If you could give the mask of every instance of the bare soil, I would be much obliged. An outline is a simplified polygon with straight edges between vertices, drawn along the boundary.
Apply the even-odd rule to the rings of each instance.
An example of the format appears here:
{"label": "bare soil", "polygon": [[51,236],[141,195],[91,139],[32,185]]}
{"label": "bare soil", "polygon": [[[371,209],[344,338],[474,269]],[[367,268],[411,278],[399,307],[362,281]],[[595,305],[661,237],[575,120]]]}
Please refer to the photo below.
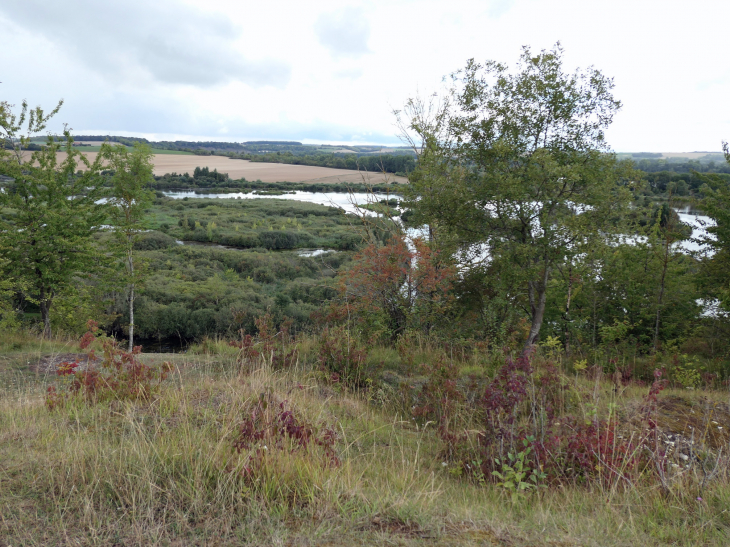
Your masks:
{"label": "bare soil", "polygon": [[90,361],[89,356],[85,353],[60,353],[58,354],[52,354],[43,356],[36,362],[29,365],[31,372],[37,373],[42,375],[55,374],[59,364],[66,362],[76,362],[80,365],[78,369],[82,370],[88,367]]}

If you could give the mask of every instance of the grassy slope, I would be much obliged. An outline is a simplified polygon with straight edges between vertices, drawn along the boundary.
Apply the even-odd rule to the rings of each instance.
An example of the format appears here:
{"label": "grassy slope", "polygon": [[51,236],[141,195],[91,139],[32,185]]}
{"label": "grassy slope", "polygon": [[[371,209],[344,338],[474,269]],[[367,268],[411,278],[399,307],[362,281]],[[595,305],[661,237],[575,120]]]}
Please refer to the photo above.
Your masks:
{"label": "grassy slope", "polygon": [[[0,446],[0,544],[47,545],[243,545],[418,545],[727,545],[729,488],[719,483],[705,491],[703,504],[685,496],[664,496],[656,489],[608,490],[573,487],[544,491],[512,506],[495,485],[481,486],[455,479],[442,465],[434,426],[420,428],[390,410],[387,393],[384,406],[320,384],[312,365],[314,348],[311,340],[302,342],[300,359],[294,371],[274,372],[262,362],[242,368],[224,347],[214,355],[146,356],[147,360],[175,359],[176,371],[151,403],[106,403],[91,407],[78,403],[51,414],[43,407],[43,387],[50,379],[28,373],[27,364],[50,352],[73,351],[73,346],[62,341],[48,345],[27,337],[6,337],[1,345]],[[240,472],[246,459],[231,449],[239,424],[262,394],[273,401],[285,401],[310,422],[336,426],[341,467],[327,467],[316,450],[271,450],[266,471],[247,483]],[[628,390],[621,404],[629,406],[644,392]]]}

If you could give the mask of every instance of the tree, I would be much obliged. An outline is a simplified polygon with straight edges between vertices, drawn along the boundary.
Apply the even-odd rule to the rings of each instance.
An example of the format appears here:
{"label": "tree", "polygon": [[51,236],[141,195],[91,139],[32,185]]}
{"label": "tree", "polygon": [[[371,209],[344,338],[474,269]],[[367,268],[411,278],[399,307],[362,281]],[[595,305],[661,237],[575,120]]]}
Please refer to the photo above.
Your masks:
{"label": "tree", "polygon": [[[3,101],[0,105],[0,137],[4,143],[0,150],[0,174],[4,177],[3,190],[0,194],[0,257],[5,259],[3,275],[25,285],[30,300],[37,303],[40,309],[44,336],[51,337],[50,313],[55,298],[60,294],[73,289],[75,276],[91,274],[100,262],[91,236],[102,227],[105,218],[104,205],[97,203],[102,193],[101,157],[92,163],[72,145],[73,140],[68,129],[64,130],[63,145],[51,136],[40,150],[28,153],[31,137],[45,130],[48,120],[58,112],[62,102],[47,115],[39,106],[29,111],[27,103],[23,102],[20,114],[14,114],[10,104]],[[58,154],[62,147],[65,154],[65,159]]]}
{"label": "tree", "polygon": [[456,274],[455,268],[446,261],[424,241],[418,238],[413,239],[411,249],[403,236],[395,235],[384,245],[370,244],[355,256],[351,267],[340,272],[338,276],[339,301],[332,305],[332,318],[353,320],[370,335],[384,334],[393,340],[410,328],[419,328],[427,333],[436,325],[444,322],[453,301],[450,289]]}
{"label": "tree", "polygon": [[140,269],[135,267],[134,245],[142,233],[141,226],[142,216],[151,203],[153,192],[146,188],[153,179],[152,152],[147,144],[136,142],[131,152],[124,146],[113,146],[107,143],[102,146],[101,154],[108,163],[108,167],[114,170],[111,193],[109,201],[114,230],[123,255],[127,277],[129,320],[129,351],[133,351],[134,325],[134,311],[135,289],[139,281]]}
{"label": "tree", "polygon": [[[719,300],[726,312],[730,310],[730,184],[719,175],[711,174],[696,174],[704,183],[700,190],[705,197],[697,203],[703,211],[712,219],[714,225],[707,227],[708,236],[699,241],[710,250],[709,256],[705,257],[702,263],[699,280],[706,297]],[[726,160],[730,165],[730,148],[727,142],[723,142],[723,150]]]}
{"label": "tree", "polygon": [[595,239],[604,240],[619,228],[617,222],[630,199],[631,169],[610,153],[603,134],[621,104],[612,95],[613,81],[594,69],[565,74],[562,65],[563,51],[558,43],[552,50],[533,55],[525,46],[515,73],[510,73],[506,66],[490,60],[482,65],[470,59],[464,69],[452,75],[453,86],[449,96],[438,104],[411,99],[403,112],[396,112],[404,137],[419,150],[419,162],[407,190],[408,204],[414,211],[414,220],[427,223],[436,237],[456,244],[465,269],[489,263],[523,290],[511,296],[514,302],[524,308],[531,322],[524,350],[528,350],[538,339],[545,311],[549,283],[557,265],[581,257]]}

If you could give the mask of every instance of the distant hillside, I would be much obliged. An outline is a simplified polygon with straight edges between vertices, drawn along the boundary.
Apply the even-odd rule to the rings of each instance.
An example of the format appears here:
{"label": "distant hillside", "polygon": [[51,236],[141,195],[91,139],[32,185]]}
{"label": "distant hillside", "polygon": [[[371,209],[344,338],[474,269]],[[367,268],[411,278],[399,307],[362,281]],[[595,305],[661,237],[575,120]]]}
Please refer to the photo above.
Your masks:
{"label": "distant hillside", "polygon": [[132,146],[136,142],[144,142],[157,149],[187,151],[203,155],[212,154],[225,154],[229,152],[234,152],[244,154],[267,154],[279,152],[300,156],[323,154],[341,154],[372,155],[385,154],[396,155],[401,154],[414,155],[410,148],[404,147],[394,147],[386,145],[342,145],[306,144],[296,141],[280,141],[268,140],[237,142],[211,141],[150,141],[144,138],[107,135],[76,135],[75,140],[86,142],[101,142],[105,141],[116,142]]}

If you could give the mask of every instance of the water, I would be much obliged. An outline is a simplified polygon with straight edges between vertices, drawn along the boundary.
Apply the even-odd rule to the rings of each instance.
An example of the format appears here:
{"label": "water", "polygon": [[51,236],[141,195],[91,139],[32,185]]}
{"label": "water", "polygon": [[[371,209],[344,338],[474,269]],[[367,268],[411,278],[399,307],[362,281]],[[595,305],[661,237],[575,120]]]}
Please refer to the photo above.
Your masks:
{"label": "water", "polygon": [[[311,192],[297,191],[276,196],[237,192],[233,193],[219,193],[201,194],[190,191],[166,191],[162,193],[167,197],[174,199],[181,199],[185,198],[198,199],[276,199],[291,200],[317,204],[339,208],[349,213],[372,215],[376,214],[357,206],[379,201],[387,196],[380,194],[376,195],[365,193],[319,192]],[[393,195],[387,195],[391,199],[398,197]]]}
{"label": "water", "polygon": [[[239,247],[223,245],[212,242],[184,241],[176,240],[176,244],[186,246],[199,246],[211,248],[242,251],[243,250],[247,250]],[[319,256],[330,253],[340,252],[333,249],[300,249],[295,251],[298,256],[310,258]],[[273,251],[276,252],[285,252],[283,251]]]}
{"label": "water", "polygon": [[692,253],[709,253],[711,252],[706,245],[702,244],[701,241],[706,238],[715,239],[714,235],[707,232],[707,227],[711,227],[716,224],[710,217],[701,214],[699,210],[687,206],[685,207],[674,208],[681,222],[692,227],[692,234],[691,238],[677,243],[678,247],[687,252]]}
{"label": "water", "polygon": [[330,253],[334,253],[339,251],[331,249],[304,249],[297,251],[297,255],[301,257],[314,257]]}
{"label": "water", "polygon": [[[169,191],[163,192],[166,196],[174,199],[191,198],[254,199],[281,199],[299,201],[340,208],[349,213],[365,214],[369,216],[377,214],[357,206],[380,201],[387,197],[383,195],[375,195],[366,193],[312,192],[297,191],[276,196],[259,195],[251,193],[222,193],[198,194],[192,191]],[[704,253],[708,252],[707,246],[700,243],[703,238],[712,237],[705,228],[715,225],[711,218],[702,214],[702,211],[689,205],[683,205],[675,208],[681,221],[692,227],[692,238],[676,243],[678,247],[687,253]],[[299,256],[317,256],[326,250],[315,250],[320,252],[310,255],[302,254]],[[395,195],[389,195],[388,198],[399,198]],[[185,242],[184,244],[197,244],[192,242]],[[217,245],[221,248],[234,248]]]}

